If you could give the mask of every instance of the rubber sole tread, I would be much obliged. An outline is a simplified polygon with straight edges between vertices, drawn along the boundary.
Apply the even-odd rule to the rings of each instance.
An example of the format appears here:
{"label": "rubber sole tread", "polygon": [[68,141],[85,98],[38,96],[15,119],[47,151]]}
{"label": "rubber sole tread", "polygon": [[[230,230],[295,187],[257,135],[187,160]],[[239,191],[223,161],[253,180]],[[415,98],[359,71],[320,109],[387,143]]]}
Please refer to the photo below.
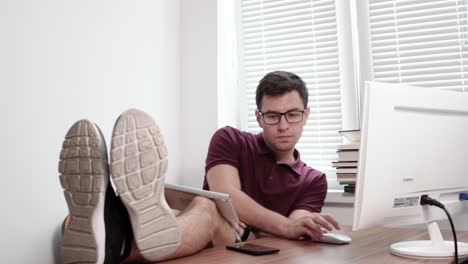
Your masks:
{"label": "rubber sole tread", "polygon": [[130,109],[122,114],[115,123],[111,143],[111,173],[116,190],[128,211],[132,226],[134,238],[137,246],[145,259],[152,261],[161,260],[173,253],[180,244],[181,236],[177,227],[176,220],[164,197],[165,176],[168,164],[166,147],[160,129],[149,115],[142,111],[134,109]]}
{"label": "rubber sole tread", "polygon": [[105,230],[103,216],[105,194],[109,179],[107,157],[105,143],[96,126],[88,120],[79,120],[69,130],[62,145],[59,164],[60,181],[69,210],[70,220],[68,227],[64,232],[61,250],[61,262],[65,264],[78,263],[103,263],[105,256]]}

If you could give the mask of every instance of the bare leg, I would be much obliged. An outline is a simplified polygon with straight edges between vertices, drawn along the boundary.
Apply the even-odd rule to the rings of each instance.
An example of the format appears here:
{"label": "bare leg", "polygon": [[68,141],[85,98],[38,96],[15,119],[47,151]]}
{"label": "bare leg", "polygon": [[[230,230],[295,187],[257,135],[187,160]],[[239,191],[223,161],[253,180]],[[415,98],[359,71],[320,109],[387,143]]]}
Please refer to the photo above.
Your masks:
{"label": "bare leg", "polygon": [[[167,257],[165,260],[191,255],[200,251],[207,247],[210,242],[215,246],[229,244],[235,242],[235,236],[231,227],[219,213],[214,202],[212,200],[202,197],[195,197],[189,205],[177,218],[177,223],[179,230],[182,235],[182,239],[181,243],[174,253]],[[134,243],[132,249],[130,256],[122,263],[130,263],[136,261],[145,261]]]}
{"label": "bare leg", "polygon": [[231,227],[219,213],[214,202],[212,200],[202,197],[196,197],[186,209],[181,214],[177,219],[178,225],[182,235],[182,243],[176,251],[171,257],[174,258],[193,254],[205,248],[211,241],[214,246],[229,244],[235,242],[235,237],[233,229]]}

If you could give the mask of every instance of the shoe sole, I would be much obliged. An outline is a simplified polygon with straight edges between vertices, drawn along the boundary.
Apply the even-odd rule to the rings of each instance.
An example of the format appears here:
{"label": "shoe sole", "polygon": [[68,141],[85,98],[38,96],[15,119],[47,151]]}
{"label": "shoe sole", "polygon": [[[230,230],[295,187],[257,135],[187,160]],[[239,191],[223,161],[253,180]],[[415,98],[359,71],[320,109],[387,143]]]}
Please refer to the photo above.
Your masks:
{"label": "shoe sole", "polygon": [[61,252],[62,263],[103,263],[105,256],[105,239],[104,206],[106,190],[109,179],[107,156],[105,143],[97,126],[87,120],[79,120],[68,131],[63,142],[59,165],[60,181],[69,210],[70,221],[68,227],[64,230]]}
{"label": "shoe sole", "polygon": [[178,229],[176,219],[166,201],[164,195],[165,176],[167,169],[167,150],[162,136],[158,127],[153,119],[146,113],[135,109],[130,109],[122,114],[117,120],[113,131],[111,147],[111,173],[117,192],[128,211],[136,244],[142,255],[146,260],[155,261],[163,260],[174,252],[180,244],[181,236]]}

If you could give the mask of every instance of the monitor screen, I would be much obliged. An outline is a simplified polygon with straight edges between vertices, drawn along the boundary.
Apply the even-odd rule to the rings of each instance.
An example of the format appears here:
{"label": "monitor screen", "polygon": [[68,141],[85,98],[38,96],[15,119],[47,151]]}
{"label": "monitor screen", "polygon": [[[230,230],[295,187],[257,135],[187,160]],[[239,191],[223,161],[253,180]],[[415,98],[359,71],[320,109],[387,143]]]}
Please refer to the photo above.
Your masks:
{"label": "monitor screen", "polygon": [[468,191],[468,93],[448,91],[397,84],[388,84],[376,82],[368,82],[365,89],[362,119],[360,153],[356,186],[356,196],[353,229],[357,230],[378,225],[395,226],[408,225],[424,223],[429,224],[441,219],[447,219],[443,210],[432,206],[420,206],[421,195],[427,195],[443,203],[452,215],[468,213],[468,201],[460,201],[459,194]]}

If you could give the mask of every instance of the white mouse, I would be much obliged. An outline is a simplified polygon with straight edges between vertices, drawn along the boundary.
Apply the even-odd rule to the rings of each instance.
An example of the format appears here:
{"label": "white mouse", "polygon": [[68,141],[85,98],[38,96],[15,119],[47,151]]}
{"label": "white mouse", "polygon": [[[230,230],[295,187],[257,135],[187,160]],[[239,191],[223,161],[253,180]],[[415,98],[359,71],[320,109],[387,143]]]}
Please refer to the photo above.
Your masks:
{"label": "white mouse", "polygon": [[320,240],[316,242],[319,242],[335,244],[347,244],[351,242],[352,240],[351,238],[343,234],[337,233],[327,232],[329,233],[324,233]]}

